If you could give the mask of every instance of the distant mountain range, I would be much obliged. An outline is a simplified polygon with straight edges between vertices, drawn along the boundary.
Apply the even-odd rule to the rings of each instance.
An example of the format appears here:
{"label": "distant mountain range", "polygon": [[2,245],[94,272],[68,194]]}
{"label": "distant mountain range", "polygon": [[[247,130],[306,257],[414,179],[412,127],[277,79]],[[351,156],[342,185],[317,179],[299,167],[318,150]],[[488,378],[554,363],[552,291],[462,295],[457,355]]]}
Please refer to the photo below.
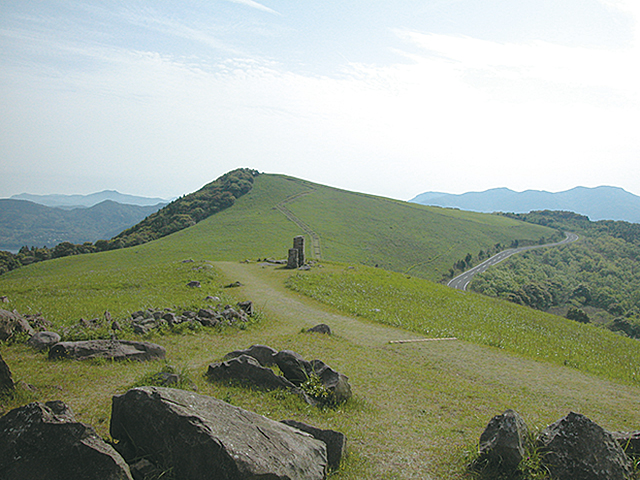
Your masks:
{"label": "distant mountain range", "polygon": [[120,193],[114,190],[106,190],[86,195],[64,195],[60,194],[42,195],[37,195],[26,193],[15,195],[10,198],[14,200],[27,200],[42,205],[68,209],[82,207],[91,207],[107,200],[128,205],[151,206],[159,204],[165,204],[169,201],[161,198],[153,198],[130,195]]}
{"label": "distant mountain range", "polygon": [[[0,199],[0,249],[15,252],[23,246],[52,247],[64,241],[79,244],[89,241],[94,242],[100,239],[110,239],[124,230],[138,223],[149,215],[163,207],[166,203],[144,206],[133,204],[123,204],[110,200],[106,200],[88,207],[84,206],[69,209],[70,205],[60,208],[50,207],[29,201],[10,198],[12,199]],[[94,196],[46,196],[50,197],[74,197],[74,200],[89,201],[85,198]]]}
{"label": "distant mountain range", "polygon": [[565,210],[588,216],[591,221],[604,220],[622,220],[635,223],[640,223],[640,197],[630,193],[621,188],[608,186],[602,186],[594,188],[578,187],[565,191],[556,193],[534,190],[529,190],[522,192],[516,192],[507,188],[499,188],[487,190],[483,192],[470,192],[462,194],[450,194],[438,192],[426,192],[416,196],[410,202],[426,205],[449,207],[478,212],[502,212],[525,213],[535,210]]}

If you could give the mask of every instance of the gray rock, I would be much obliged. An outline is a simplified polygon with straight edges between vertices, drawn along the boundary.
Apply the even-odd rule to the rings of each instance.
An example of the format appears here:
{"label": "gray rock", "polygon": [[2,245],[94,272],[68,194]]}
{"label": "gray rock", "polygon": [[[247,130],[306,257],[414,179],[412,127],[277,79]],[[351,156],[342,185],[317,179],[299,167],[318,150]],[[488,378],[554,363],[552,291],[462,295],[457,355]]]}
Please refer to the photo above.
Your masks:
{"label": "gray rock", "polygon": [[53,346],[49,351],[49,359],[70,359],[83,360],[99,358],[118,360],[133,360],[142,361],[160,359],[165,358],[166,350],[162,346],[148,342],[141,342],[121,340],[87,340],[89,341],[66,342],[60,342]]}
{"label": "gray rock", "polygon": [[253,357],[246,355],[242,355],[220,363],[216,363],[209,365],[208,370],[206,374],[209,380],[216,381],[228,381],[233,380],[238,381],[269,390],[278,389],[295,389],[295,385],[269,368],[264,367]]}
{"label": "gray rock", "polygon": [[275,361],[278,366],[287,380],[298,386],[306,381],[312,372],[312,368],[310,363],[297,353],[289,350],[281,350],[275,356]]}
{"label": "gray rock", "polygon": [[328,403],[341,403],[347,401],[352,395],[351,388],[347,376],[334,370],[323,362],[319,360],[314,360],[310,362],[312,372],[319,377],[324,386],[332,395],[325,401]]}
{"label": "gray rock", "polygon": [[244,301],[242,302],[238,302],[237,305],[245,314],[250,316],[254,314],[253,302],[249,301]]}
{"label": "gray rock", "polygon": [[7,310],[0,309],[0,341],[5,341],[17,334],[24,333],[31,336],[35,333],[26,318],[15,311],[11,312]]}
{"label": "gray rock", "polygon": [[623,480],[628,478],[631,472],[629,460],[620,446],[614,439],[611,434],[585,416],[572,412],[565,417],[550,425],[540,434],[538,441],[543,453],[542,461],[549,470],[554,480]]}
{"label": "gray rock", "polygon": [[15,386],[13,381],[11,372],[8,366],[0,354],[0,393],[5,393],[5,392],[14,390]]}
{"label": "gray rock", "polygon": [[129,468],[120,455],[100,438],[92,427],[75,421],[73,415],[62,401],[44,403],[32,403],[12,410],[0,419],[0,479],[7,480],[41,479],[54,480],[82,479],[87,480],[132,480]]}
{"label": "gray rock", "polygon": [[295,420],[282,420],[281,422],[294,428],[298,429],[311,435],[315,438],[325,443],[327,450],[328,466],[330,470],[335,470],[339,469],[341,461],[346,451],[346,437],[343,433],[332,430],[325,430],[317,428]]}
{"label": "gray rock", "polygon": [[30,346],[39,351],[49,348],[59,342],[61,339],[60,335],[54,332],[44,331],[35,333],[27,342]]}
{"label": "gray rock", "polygon": [[185,391],[158,387],[141,387],[130,390],[123,395],[113,397],[110,432],[112,437],[119,440],[118,449],[125,451],[135,448],[135,457],[148,459],[151,463],[173,471],[176,480],[316,480],[325,479],[327,462],[325,445],[309,435],[259,415],[228,404],[217,399]]}
{"label": "gray rock", "polygon": [[329,326],[325,324],[320,324],[308,329],[307,332],[312,333],[317,333],[330,335],[331,334],[331,330]]}
{"label": "gray rock", "polygon": [[479,443],[479,456],[476,462],[477,466],[501,471],[506,474],[514,472],[526,454],[525,449],[528,432],[527,426],[521,416],[513,410],[509,410],[492,418],[482,434]]}
{"label": "gray rock", "polygon": [[191,282],[187,283],[187,286],[191,288],[199,288],[201,287],[201,283],[198,281],[189,281]]}
{"label": "gray rock", "polygon": [[275,356],[278,352],[273,348],[263,345],[254,345],[244,350],[236,350],[225,355],[224,359],[227,360],[238,357],[242,355],[247,355],[256,359],[262,366],[267,367],[275,365]]}

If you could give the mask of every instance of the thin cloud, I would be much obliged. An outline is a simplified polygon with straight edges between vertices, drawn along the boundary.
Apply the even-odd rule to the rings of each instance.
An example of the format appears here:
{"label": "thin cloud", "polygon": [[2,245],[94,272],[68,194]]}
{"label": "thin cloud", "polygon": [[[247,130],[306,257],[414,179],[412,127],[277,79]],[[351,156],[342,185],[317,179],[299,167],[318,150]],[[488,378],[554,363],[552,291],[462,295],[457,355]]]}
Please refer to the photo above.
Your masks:
{"label": "thin cloud", "polygon": [[251,7],[259,10],[278,15],[282,15],[280,13],[270,8],[263,5],[252,0],[227,0],[233,3],[239,4]]}

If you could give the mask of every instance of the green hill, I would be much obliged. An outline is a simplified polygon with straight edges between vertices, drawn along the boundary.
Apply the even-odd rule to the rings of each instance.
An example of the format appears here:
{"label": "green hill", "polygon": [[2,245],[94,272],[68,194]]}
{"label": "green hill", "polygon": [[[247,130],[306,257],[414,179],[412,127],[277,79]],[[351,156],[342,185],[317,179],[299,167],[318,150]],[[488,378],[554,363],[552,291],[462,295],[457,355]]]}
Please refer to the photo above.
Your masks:
{"label": "green hill", "polygon": [[[440,280],[453,263],[469,253],[518,240],[535,242],[553,235],[555,230],[504,217],[417,205],[336,189],[281,175],[260,174],[254,178],[253,187],[230,206],[188,228],[135,247],[64,257],[25,266],[0,276],[0,293],[10,301],[2,307],[26,314],[42,313],[53,329],[69,336],[108,337],[112,332],[104,322],[97,329],[73,330],[79,319],[103,318],[106,309],[116,321],[144,308],[204,308],[207,294],[219,296],[222,304],[252,299],[261,317],[247,328],[201,329],[184,336],[170,330],[143,337],[167,347],[167,362],[190,379],[200,391],[275,419],[292,418],[345,432],[349,439],[349,458],[335,480],[435,478],[466,479],[465,460],[491,416],[515,407],[536,429],[556,420],[570,410],[582,412],[607,428],[620,430],[636,428],[640,343],[588,325],[578,324],[528,308],[431,283],[425,279]],[[111,396],[148,381],[165,366],[151,363],[53,362],[22,344],[0,344],[1,352],[17,379],[34,385],[13,398],[0,398],[0,413],[28,401],[64,400],[84,422],[94,425],[100,435],[107,436]],[[340,409],[314,410],[296,398],[207,382],[203,375],[209,363],[221,358],[226,352],[258,343],[297,351],[307,358],[319,358],[348,375],[356,398]],[[307,255],[324,260],[309,272],[292,272],[255,261],[264,257],[284,258],[295,234],[307,236]],[[458,341],[390,345],[389,340],[423,336],[457,335]],[[319,321],[330,323],[336,334],[327,338],[299,333]],[[232,290],[221,287],[238,279],[246,286]],[[202,288],[188,288],[187,282],[198,280]],[[129,331],[118,335],[139,339]]]}
{"label": "green hill", "polygon": [[469,253],[475,256],[481,250],[491,248],[497,244],[508,245],[514,240],[537,242],[542,237],[548,238],[556,234],[555,230],[494,215],[465,212],[457,210],[423,206],[384,198],[341,190],[282,175],[261,174],[255,178],[253,189],[237,200],[233,207],[212,216],[189,229],[179,232],[163,243],[163,247],[188,255],[190,251],[206,253],[207,258],[218,260],[238,260],[268,257],[285,258],[293,236],[301,234],[306,236],[307,258],[318,257],[313,245],[316,236],[321,259],[331,261],[354,262],[402,272],[437,281],[447,274],[452,265]]}

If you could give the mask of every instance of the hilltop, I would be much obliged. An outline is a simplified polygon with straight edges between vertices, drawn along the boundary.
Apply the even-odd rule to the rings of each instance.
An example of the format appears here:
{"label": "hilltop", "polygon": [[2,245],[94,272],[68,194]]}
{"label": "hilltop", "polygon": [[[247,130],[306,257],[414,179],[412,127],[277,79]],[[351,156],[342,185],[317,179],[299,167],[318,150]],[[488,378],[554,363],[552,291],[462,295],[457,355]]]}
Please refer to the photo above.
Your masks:
{"label": "hilltop", "polygon": [[483,192],[470,192],[462,194],[450,194],[438,192],[426,192],[413,198],[410,202],[428,205],[459,208],[464,210],[482,212],[502,212],[525,213],[536,210],[559,210],[570,211],[587,216],[592,220],[622,220],[636,223],[640,223],[640,198],[618,187],[603,186],[592,188],[578,187],[565,191],[556,193],[534,190],[529,190],[522,192],[516,192],[507,188],[499,188],[487,190]]}

